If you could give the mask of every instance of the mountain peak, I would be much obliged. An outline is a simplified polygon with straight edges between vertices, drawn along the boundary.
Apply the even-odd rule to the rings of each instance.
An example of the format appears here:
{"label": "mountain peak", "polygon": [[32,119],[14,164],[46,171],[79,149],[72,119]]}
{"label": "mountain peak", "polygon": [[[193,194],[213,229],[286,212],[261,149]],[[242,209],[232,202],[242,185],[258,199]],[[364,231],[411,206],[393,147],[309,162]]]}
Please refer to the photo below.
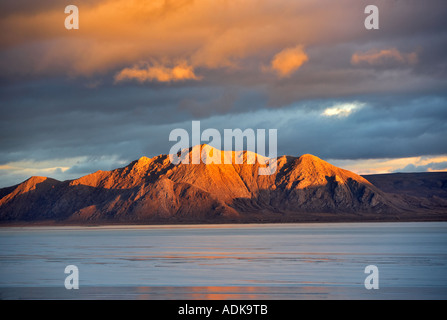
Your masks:
{"label": "mountain peak", "polygon": [[141,157],[136,161],[139,162],[147,162],[151,160],[152,159],[145,156],[143,156]]}
{"label": "mountain peak", "polygon": [[53,188],[61,183],[60,181],[50,178],[39,176],[33,176],[20,184],[9,188],[4,189],[12,189],[9,193],[4,195],[0,199],[0,210],[2,205],[10,201],[11,200],[33,192],[44,192],[42,193],[48,192],[49,189]]}
{"label": "mountain peak", "polygon": [[223,150],[212,146],[208,144],[201,144],[181,150],[181,159],[189,159],[189,163],[196,164],[202,163],[207,164],[245,164],[248,162],[253,164],[257,161],[260,163],[265,163],[268,158],[255,152],[246,150]]}
{"label": "mountain peak", "polygon": [[57,183],[60,181],[51,178],[40,176],[32,176],[23,183],[26,186],[25,189],[34,189],[38,184],[51,185],[55,183]]}
{"label": "mountain peak", "polygon": [[[309,213],[354,212],[379,212],[396,209],[391,200],[382,192],[373,186],[365,179],[349,171],[336,167],[313,155],[305,154],[299,157],[285,156],[278,157],[276,171],[270,175],[259,175],[258,170],[261,165],[263,157],[251,151],[222,151],[206,143],[183,150],[183,156],[189,156],[190,164],[173,164],[168,154],[149,158],[144,156],[124,167],[109,171],[101,171],[73,180],[61,182],[43,177],[32,177],[21,184],[10,188],[2,189],[0,203],[0,219],[49,219],[77,221],[118,221],[122,222],[143,221],[158,221],[165,219],[172,221],[180,221],[199,220],[203,222],[222,218],[239,219],[253,215],[262,221],[264,216],[277,220],[278,215],[296,215]],[[190,161],[195,157],[199,157],[197,165]],[[216,156],[220,156],[221,163],[214,163]],[[250,156],[254,165],[246,165]]]}
{"label": "mountain peak", "polygon": [[137,161],[136,159],[134,166],[138,167],[142,167],[146,166],[153,161],[152,160],[152,159],[145,156],[140,157]]}
{"label": "mountain peak", "polygon": [[325,162],[325,161],[314,155],[310,154],[304,154],[299,157],[299,159],[301,159],[307,161],[321,161]]}
{"label": "mountain peak", "polygon": [[42,176],[31,176],[30,178],[25,181],[32,182],[40,182],[44,181],[48,179],[50,179],[50,178]]}

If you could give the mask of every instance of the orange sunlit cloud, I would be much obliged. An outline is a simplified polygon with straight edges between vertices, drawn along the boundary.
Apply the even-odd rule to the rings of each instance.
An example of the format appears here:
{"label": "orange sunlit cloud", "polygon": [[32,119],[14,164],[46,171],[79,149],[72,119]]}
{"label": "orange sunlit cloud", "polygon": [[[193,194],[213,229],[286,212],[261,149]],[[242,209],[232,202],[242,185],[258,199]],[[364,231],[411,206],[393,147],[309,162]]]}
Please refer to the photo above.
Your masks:
{"label": "orange sunlit cloud", "polygon": [[280,77],[285,77],[290,75],[297,70],[306,62],[309,60],[307,55],[304,51],[301,45],[292,48],[288,48],[283,50],[277,54],[275,56],[271,62],[271,66],[273,70],[275,70]]}
{"label": "orange sunlit cloud", "polygon": [[125,68],[115,75],[115,83],[116,83],[128,80],[135,80],[141,83],[149,81],[168,82],[174,81],[191,80],[200,80],[200,77],[196,76],[194,72],[193,67],[189,65],[185,62],[183,62],[171,68],[160,65],[148,66],[145,68],[141,68],[137,66],[130,68]]}
{"label": "orange sunlit cloud", "polygon": [[[329,14],[323,7],[316,7],[312,0],[294,1],[287,4],[288,10],[284,11],[284,3],[267,0],[195,0],[162,1],[124,0],[96,0],[79,6],[80,30],[65,30],[64,25],[64,6],[53,5],[35,12],[29,10],[20,15],[14,14],[7,15],[0,20],[0,29],[9,31],[0,38],[0,46],[8,51],[6,57],[0,65],[4,73],[14,75],[50,75],[89,76],[122,70],[140,61],[172,61],[185,60],[192,68],[232,68],[243,65],[242,60],[254,57],[260,66],[277,53],[270,67],[281,76],[290,75],[306,61],[307,55],[298,47],[293,47],[297,42],[312,45],[349,37],[344,28],[328,17],[349,17],[357,12],[361,5],[350,6],[348,11],[342,6],[335,6]],[[353,33],[361,31],[354,28],[347,28]],[[15,54],[18,47],[22,51],[20,55]],[[332,30],[330,36],[326,30]]]}
{"label": "orange sunlit cloud", "polygon": [[363,53],[355,53],[352,55],[351,62],[354,65],[367,64],[375,66],[385,64],[389,62],[393,62],[401,64],[408,64],[412,65],[417,63],[418,59],[418,56],[416,52],[408,53],[402,53],[394,47],[390,49],[377,50],[373,50]]}

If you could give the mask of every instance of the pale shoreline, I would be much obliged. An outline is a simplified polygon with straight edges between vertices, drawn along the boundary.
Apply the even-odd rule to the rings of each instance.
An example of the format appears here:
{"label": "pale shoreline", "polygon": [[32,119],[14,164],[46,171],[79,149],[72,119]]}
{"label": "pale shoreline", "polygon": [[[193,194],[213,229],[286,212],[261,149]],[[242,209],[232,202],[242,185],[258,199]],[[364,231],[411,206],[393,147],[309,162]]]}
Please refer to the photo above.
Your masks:
{"label": "pale shoreline", "polygon": [[21,229],[19,230],[33,229],[66,230],[82,228],[94,230],[126,230],[131,229],[135,230],[139,229],[143,230],[150,229],[208,229],[247,228],[269,228],[291,226],[289,227],[297,226],[316,227],[333,224],[338,226],[345,225],[380,224],[384,225],[389,224],[395,225],[400,224],[427,223],[446,223],[447,220],[370,220],[366,221],[313,221],[291,222],[252,222],[218,223],[187,223],[157,224],[143,223],[133,224],[129,223],[93,224],[81,224],[71,223],[73,224],[59,223],[48,224],[40,223],[22,223],[0,224],[0,229]]}
{"label": "pale shoreline", "polygon": [[128,221],[111,219],[107,220],[102,219],[97,221],[79,220],[57,220],[23,221],[0,221],[0,228],[18,227],[107,227],[131,226],[134,228],[141,226],[156,226],[160,228],[178,226],[191,226],[198,227],[206,225],[212,225],[216,227],[223,225],[264,225],[287,224],[310,224],[333,223],[359,223],[382,222],[436,222],[447,221],[447,212],[440,211],[426,212],[410,212],[381,214],[373,213],[300,213],[296,214],[280,213],[276,214],[246,213],[236,218],[225,218],[193,219],[174,217],[163,219],[157,218],[153,219]]}

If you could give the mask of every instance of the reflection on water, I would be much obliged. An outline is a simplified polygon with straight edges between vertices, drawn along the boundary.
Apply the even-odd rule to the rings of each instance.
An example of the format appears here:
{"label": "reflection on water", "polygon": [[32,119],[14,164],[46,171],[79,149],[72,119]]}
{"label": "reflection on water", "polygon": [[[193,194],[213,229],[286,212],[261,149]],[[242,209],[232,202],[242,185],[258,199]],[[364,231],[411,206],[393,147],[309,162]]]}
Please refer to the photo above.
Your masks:
{"label": "reflection on water", "polygon": [[289,287],[277,286],[273,287],[255,286],[227,286],[205,287],[179,287],[175,286],[167,287],[128,287],[124,286],[114,287],[83,287],[78,290],[67,290],[62,286],[57,287],[4,287],[0,288],[1,299],[71,299],[94,300],[102,299],[111,300],[117,299],[122,300],[252,300],[256,301],[269,300],[333,300],[388,299],[399,300],[425,299],[434,300],[439,299],[446,300],[445,288],[439,287],[386,287],[373,291],[358,287],[328,286],[299,286]]}
{"label": "reflection on water", "polygon": [[[122,299],[339,299],[443,299],[447,298],[447,223],[443,222],[427,223],[373,223],[242,225],[170,226],[0,228],[0,299],[21,298],[39,299],[43,298]],[[79,268],[80,290],[64,289],[65,266],[73,263]],[[380,270],[380,290],[366,290],[364,268],[372,263]]]}

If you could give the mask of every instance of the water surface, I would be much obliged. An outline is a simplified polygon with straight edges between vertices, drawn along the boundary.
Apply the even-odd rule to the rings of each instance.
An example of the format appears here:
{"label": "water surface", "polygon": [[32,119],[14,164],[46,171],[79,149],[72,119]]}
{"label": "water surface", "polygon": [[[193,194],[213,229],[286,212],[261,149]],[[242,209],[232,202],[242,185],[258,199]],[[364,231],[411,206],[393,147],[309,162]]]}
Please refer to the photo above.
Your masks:
{"label": "water surface", "polygon": [[[0,229],[0,297],[4,299],[198,299],[447,299],[447,222],[401,223],[345,223],[167,226],[75,227],[17,227]],[[365,276],[364,270],[367,265],[376,265],[379,270],[379,290],[366,290],[364,284]],[[66,290],[64,285],[66,265],[76,265],[79,270],[79,290]]]}

